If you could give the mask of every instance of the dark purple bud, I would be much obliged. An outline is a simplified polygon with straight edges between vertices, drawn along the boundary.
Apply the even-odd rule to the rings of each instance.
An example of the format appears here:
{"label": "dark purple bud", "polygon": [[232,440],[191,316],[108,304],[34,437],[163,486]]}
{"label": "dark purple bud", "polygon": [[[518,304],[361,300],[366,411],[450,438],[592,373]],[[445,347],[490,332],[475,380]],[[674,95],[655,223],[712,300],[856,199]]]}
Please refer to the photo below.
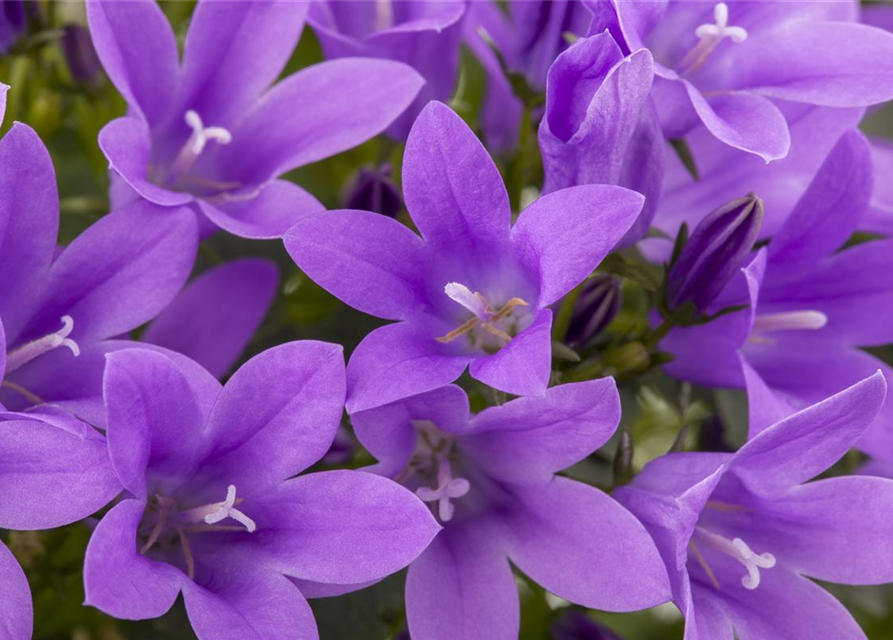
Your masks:
{"label": "dark purple bud", "polygon": [[77,82],[87,86],[96,87],[101,81],[103,72],[101,63],[97,55],[88,30],[78,25],[69,25],[63,28],[62,46],[71,76]]}
{"label": "dark purple bud", "polygon": [[700,312],[705,312],[739,269],[752,250],[760,231],[764,215],[764,206],[762,200],[752,194],[746,197],[735,200],[715,210],[700,222],[685,245],[670,271],[667,286],[667,301],[669,308],[673,310],[691,301]]}
{"label": "dark purple bud", "polygon": [[25,4],[23,0],[0,0],[0,53],[6,53],[13,47],[24,30],[26,25]]}
{"label": "dark purple bud", "polygon": [[391,178],[391,167],[388,163],[377,167],[367,167],[361,169],[344,194],[343,201],[345,208],[376,212],[391,217],[395,217],[401,209],[403,204],[399,189]]}
{"label": "dark purple bud", "polygon": [[596,622],[586,615],[574,609],[569,609],[551,625],[551,636],[553,640],[622,640],[619,636]]}
{"label": "dark purple bud", "polygon": [[581,293],[575,304],[572,318],[567,331],[566,341],[569,346],[584,346],[604,330],[617,314],[620,309],[622,301],[621,284],[620,280],[612,276],[606,275],[596,275],[587,280]]}

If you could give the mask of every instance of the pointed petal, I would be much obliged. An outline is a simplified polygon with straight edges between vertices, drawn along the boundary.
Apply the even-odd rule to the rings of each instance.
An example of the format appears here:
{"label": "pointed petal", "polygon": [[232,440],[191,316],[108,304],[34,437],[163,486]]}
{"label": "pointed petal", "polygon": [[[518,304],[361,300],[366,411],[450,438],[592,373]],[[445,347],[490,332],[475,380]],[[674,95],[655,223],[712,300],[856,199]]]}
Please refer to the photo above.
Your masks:
{"label": "pointed petal", "polygon": [[492,387],[514,395],[541,396],[545,393],[551,373],[551,338],[552,312],[548,309],[541,309],[536,315],[532,324],[516,336],[496,354],[490,356],[478,357],[470,363],[469,372],[472,377]]}
{"label": "pointed petal", "polygon": [[439,534],[421,556],[410,565],[406,582],[406,605],[409,630],[414,640],[512,640],[518,638],[520,621],[519,599],[512,571],[500,542],[499,532],[486,524],[475,521],[452,523]]}
{"label": "pointed petal", "polygon": [[252,512],[261,525],[249,541],[257,556],[288,575],[315,582],[351,585],[380,579],[406,566],[425,549],[440,529],[427,506],[407,489],[388,479],[362,471],[339,470],[299,476],[254,499]]}
{"label": "pointed petal", "polygon": [[286,231],[307,214],[322,212],[325,208],[314,196],[295,184],[284,180],[274,180],[263,188],[256,196],[246,200],[233,199],[232,201],[213,204],[203,201],[198,202],[200,209],[214,224],[231,233],[240,237],[254,239],[269,239],[280,238]]}
{"label": "pointed petal", "polygon": [[220,2],[204,1],[198,3],[192,17],[184,48],[182,84],[184,93],[183,110],[192,109],[199,113],[205,122],[218,126],[226,126],[244,112],[261,93],[277,79],[294,51],[303,27],[309,4],[304,2]]}
{"label": "pointed petal", "polygon": [[425,239],[446,251],[467,253],[477,264],[485,264],[489,257],[507,242],[511,220],[508,195],[498,170],[482,144],[457,114],[441,102],[430,102],[418,117],[408,137],[403,164],[403,185],[405,201],[413,220]]}
{"label": "pointed petal", "polygon": [[639,194],[621,187],[605,185],[583,185],[550,193],[536,200],[521,213],[511,232],[512,242],[521,259],[531,272],[539,274],[540,288],[538,306],[546,306],[558,300],[586,278],[615,246],[635,221],[642,209],[644,198]]}
{"label": "pointed petal", "polygon": [[550,480],[552,475],[569,467],[585,458],[604,444],[615,431],[620,419],[620,400],[613,378],[605,378],[581,383],[566,384],[550,388],[542,398],[520,398],[499,406],[484,410],[473,419],[470,432],[462,438],[462,450],[476,461],[491,476],[503,481],[518,484],[538,483]]}
{"label": "pointed petal", "polygon": [[253,336],[272,303],[278,281],[278,269],[274,263],[260,259],[240,259],[210,270],[189,284],[178,296],[149,326],[141,336],[142,340],[179,352],[198,362],[216,377],[221,378],[228,373]]}
{"label": "pointed petal", "polygon": [[471,360],[470,356],[450,353],[440,349],[431,331],[404,323],[396,323],[379,328],[368,334],[353,352],[347,367],[348,391],[347,410],[350,414],[375,407],[428,391],[452,382],[458,378]]}
{"label": "pointed petal", "polygon": [[349,58],[321,63],[294,74],[267,92],[233,132],[233,142],[225,147],[221,154],[227,173],[237,177],[244,183],[263,183],[290,170],[342,152],[370,139],[385,129],[412,101],[423,83],[422,78],[408,66],[397,62],[360,58]]}
{"label": "pointed petal", "polygon": [[764,430],[796,412],[796,410],[773,392],[755,369],[754,369],[742,355],[741,360],[748,401],[748,439],[752,439]]}
{"label": "pointed petal", "polygon": [[214,448],[203,466],[203,472],[245,492],[266,487],[299,473],[320,459],[328,450],[335,436],[344,409],[345,383],[343,352],[340,345],[314,341],[295,341],[268,349],[241,366],[227,382],[214,407],[206,431]]}
{"label": "pointed petal", "polygon": [[160,124],[167,115],[171,104],[171,96],[175,94],[178,68],[178,51],[173,31],[161,9],[154,0],[138,0],[123,2],[108,0],[90,0],[87,5],[87,16],[93,44],[107,74],[130,106],[142,114],[150,125]]}
{"label": "pointed petal", "polygon": [[202,437],[203,424],[198,399],[187,378],[174,361],[160,353],[146,349],[127,349],[109,354],[103,380],[103,392],[107,414],[107,432],[112,463],[117,474],[126,489],[139,498],[146,498],[146,473],[172,478],[188,478],[200,463],[206,447]]}
{"label": "pointed petal", "polygon": [[33,621],[33,608],[30,588],[25,574],[13,555],[4,544],[0,541],[0,582],[3,586],[3,593],[4,605],[0,610],[0,630],[4,630],[4,640],[28,640],[32,639]]}
{"label": "pointed petal", "polygon": [[178,596],[181,586],[187,582],[186,576],[172,565],[151,560],[137,552],[137,530],[146,506],[145,501],[128,499],[121,502],[112,508],[99,523],[93,533],[87,547],[84,564],[85,603],[119,619],[138,620],[159,617],[169,610]]}
{"label": "pointed petal", "polygon": [[372,212],[341,210],[306,216],[289,230],[284,238],[286,249],[299,268],[325,289],[354,308],[385,319],[409,319],[428,307],[425,295],[426,247],[423,241],[407,227],[394,219]]}

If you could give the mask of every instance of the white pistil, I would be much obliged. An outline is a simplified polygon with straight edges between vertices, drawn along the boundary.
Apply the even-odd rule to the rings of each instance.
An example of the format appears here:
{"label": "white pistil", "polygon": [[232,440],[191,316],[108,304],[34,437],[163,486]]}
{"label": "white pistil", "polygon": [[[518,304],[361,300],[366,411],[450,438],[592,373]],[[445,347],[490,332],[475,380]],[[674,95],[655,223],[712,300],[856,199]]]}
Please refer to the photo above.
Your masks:
{"label": "white pistil", "polygon": [[203,517],[204,522],[208,524],[215,524],[227,518],[230,518],[242,524],[249,533],[253,533],[256,529],[256,523],[250,518],[234,507],[236,499],[236,487],[233,485],[229,485],[225,501],[216,505],[211,505],[218,507],[213,511]]}
{"label": "white pistil", "polygon": [[63,325],[60,330],[28,343],[10,352],[7,357],[7,371],[11,372],[17,369],[38,357],[58,347],[63,346],[69,349],[75,357],[80,355],[79,345],[72,339],[68,337],[74,328],[74,322],[71,316],[66,315],[60,319]]}
{"label": "white pistil", "polygon": [[718,45],[727,37],[735,43],[742,43],[747,39],[748,33],[745,28],[738,26],[729,26],[729,8],[723,1],[714,6],[714,24],[707,23],[698,26],[695,31],[695,35],[699,38],[699,42],[683,59],[679,66],[680,75],[687,76],[699,69],[706,61]]}
{"label": "white pistil", "polygon": [[167,177],[167,182],[176,182],[186,173],[190,170],[204,150],[210,140],[222,145],[229,144],[232,140],[232,135],[228,129],[216,126],[205,127],[199,114],[192,110],[188,110],[185,115],[185,121],[193,129],[192,133],[172,164]]}
{"label": "white pistil", "polygon": [[706,530],[701,527],[696,527],[696,534],[708,546],[719,552],[731,557],[743,565],[747,571],[747,575],[742,577],[741,582],[744,587],[749,590],[754,590],[759,587],[761,578],[759,569],[770,569],[776,566],[776,558],[771,553],[756,554],[740,537],[730,540]]}
{"label": "white pistil", "polygon": [[438,502],[438,512],[441,522],[447,522],[451,520],[456,509],[450,501],[464,496],[470,491],[470,484],[467,479],[459,477],[452,478],[450,461],[445,457],[440,457],[438,461],[438,486],[435,490],[428,487],[421,487],[416,490],[416,495],[425,502]]}
{"label": "white pistil", "polygon": [[815,330],[823,328],[829,322],[827,317],[823,312],[812,310],[798,311],[756,315],[754,322],[753,333],[760,333],[795,330]]}

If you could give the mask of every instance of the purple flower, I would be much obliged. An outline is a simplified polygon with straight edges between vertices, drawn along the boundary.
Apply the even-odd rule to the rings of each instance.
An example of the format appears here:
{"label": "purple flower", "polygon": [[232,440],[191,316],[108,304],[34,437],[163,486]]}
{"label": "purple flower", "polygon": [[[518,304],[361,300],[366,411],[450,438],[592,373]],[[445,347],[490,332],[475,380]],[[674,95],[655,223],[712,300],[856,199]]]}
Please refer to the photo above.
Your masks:
{"label": "purple flower", "polygon": [[[864,640],[865,636],[844,606],[806,577],[846,584],[878,584],[893,581],[893,555],[888,548],[893,526],[889,514],[893,506],[893,482],[887,479],[853,476],[811,481],[842,457],[862,435],[883,405],[887,385],[879,372],[848,389],[768,427],[735,454],[705,453],[671,454],[650,462],[632,484],[617,491],[617,498],[642,520],[653,536],[670,574],[674,600],[687,619],[686,638],[705,640],[736,637],[742,640],[764,640],[768,638],[826,638]],[[764,408],[762,395],[756,401]]]}
{"label": "purple flower", "polygon": [[574,305],[573,313],[567,330],[566,341],[569,345],[576,348],[588,346],[614,319],[622,306],[622,281],[613,276],[600,274],[590,277],[585,283],[579,296]]}
{"label": "purple flower", "polygon": [[88,29],[79,25],[68,25],[64,27],[61,43],[70,74],[74,80],[91,88],[97,88],[103,82],[102,66],[92,42]]}
{"label": "purple flower", "polygon": [[[748,371],[775,392],[792,413],[848,387],[879,369],[891,375],[889,367],[859,348],[893,342],[893,247],[889,239],[867,242],[838,251],[857,228],[866,211],[872,191],[871,153],[863,136],[855,130],[842,137],[783,226],[713,303],[710,313],[732,305],[746,304],[748,309],[732,313],[701,326],[673,330],[661,343],[661,348],[677,356],[665,369],[672,375],[710,387],[744,387]],[[889,433],[893,433],[893,403],[889,404],[859,446],[882,457],[893,451]],[[769,423],[751,416],[751,433],[757,433]]]}
{"label": "purple flower", "polygon": [[653,77],[653,59],[646,49],[624,57],[611,34],[605,33],[581,39],[558,57],[549,71],[546,98],[546,110],[539,129],[539,141],[545,173],[544,193],[581,184],[617,184],[642,193],[646,198],[645,208],[623,243],[628,244],[640,239],[648,231],[657,206],[663,175],[665,141],[650,96]]}
{"label": "purple flower", "polygon": [[622,640],[619,636],[597,623],[584,613],[573,609],[568,609],[550,626],[551,638],[555,640]]}
{"label": "purple flower", "polygon": [[392,167],[388,164],[383,164],[378,167],[365,167],[359,170],[356,176],[348,187],[342,199],[344,208],[371,211],[395,218],[403,207],[402,197],[398,188],[391,177]]}
{"label": "purple flower", "polygon": [[750,255],[761,228],[764,212],[763,203],[757,196],[751,195],[733,201],[709,214],[694,230],[669,272],[667,282],[667,304],[671,310],[691,301],[700,312],[706,310],[741,268],[744,261]]}
{"label": "purple flower", "polygon": [[345,390],[343,355],[338,345],[309,341],[288,343],[263,352],[238,369],[223,388],[201,368],[184,369],[163,354],[136,348],[109,355],[104,382],[109,454],[117,476],[128,493],[99,523],[87,548],[84,573],[87,603],[121,619],[146,619],[163,615],[182,592],[193,629],[201,640],[269,640],[317,637],[315,621],[305,598],[349,591],[405,567],[427,546],[439,528],[418,498],[389,480],[357,471],[332,471],[296,476],[319,460],[329,448],[342,415]]}
{"label": "purple flower", "polygon": [[858,3],[845,2],[747,2],[743,0],[716,3],[675,0],[664,2],[624,2],[620,0],[597,0],[593,32],[609,29],[621,39],[627,52],[646,47],[655,55],[655,99],[667,137],[684,137],[702,122],[716,138],[733,147],[759,155],[767,162],[785,157],[791,144],[787,121],[775,101],[783,101],[831,107],[860,107],[893,99],[893,35],[858,22]]}
{"label": "purple flower", "polygon": [[103,353],[110,348],[109,339],[127,333],[150,320],[167,306],[184,284],[192,268],[198,243],[195,217],[186,208],[173,208],[160,215],[160,208],[147,202],[139,202],[101,218],[59,253],[56,242],[59,220],[58,198],[52,161],[36,134],[26,125],[16,124],[0,142],[0,381],[0,402],[17,411],[44,401],[64,405],[93,422],[100,404]]}
{"label": "purple flower", "polygon": [[452,95],[457,77],[465,2],[457,0],[381,0],[374,2],[363,0],[320,0],[312,4],[308,20],[319,38],[327,58],[365,57],[399,61],[411,65],[427,82],[413,102],[387,130],[388,135],[403,142],[421,109],[431,100],[448,100]]}
{"label": "purple flower", "polygon": [[509,561],[548,591],[586,607],[626,612],[659,604],[669,597],[665,573],[652,541],[639,522],[599,489],[554,474],[580,461],[604,444],[615,430],[620,418],[620,402],[613,379],[609,378],[550,388],[542,398],[521,398],[470,416],[467,395],[453,384],[400,402],[351,415],[357,437],[380,462],[370,469],[405,484],[430,506],[444,527],[422,555],[410,565],[406,583],[406,605],[410,632],[414,640],[451,638],[501,640],[517,639],[519,631],[519,599]]}
{"label": "purple flower", "polygon": [[453,382],[468,366],[472,376],[492,387],[517,395],[543,395],[550,377],[552,304],[589,275],[627,230],[641,211],[642,196],[617,186],[589,185],[555,192],[532,203],[512,225],[508,196],[497,168],[466,124],[444,104],[432,102],[421,114],[408,138],[403,167],[403,186],[407,207],[422,238],[394,220],[362,211],[339,211],[307,216],[285,235],[286,248],[300,268],[324,288],[360,311],[401,322],[376,329],[355,350],[348,367],[348,413],[378,406]]}
{"label": "purple flower", "polygon": [[181,67],[175,37],[160,8],[152,0],[116,1],[90,0],[87,12],[96,50],[108,74],[129,104],[129,116],[112,121],[100,132],[100,144],[115,172],[140,196],[163,206],[192,204],[214,224],[240,236],[255,238],[278,237],[302,215],[323,208],[308,192],[278,177],[293,169],[348,149],[381,132],[413,101],[423,80],[407,65],[383,60],[349,59],[318,64],[293,75],[267,90],[280,74],[298,41],[309,3],[303,2],[199,2],[191,22]]}
{"label": "purple flower", "polygon": [[25,5],[26,3],[22,0],[0,0],[0,53],[8,53],[10,49],[14,46],[25,29],[26,24]]}
{"label": "purple flower", "polygon": [[[121,491],[121,486],[112,469],[105,438],[90,426],[63,414],[30,412],[26,414],[0,413],[0,525],[3,529],[24,530],[46,529],[62,526],[86,518],[107,504]],[[0,589],[3,593],[4,604],[0,609],[0,626],[5,640],[27,640],[31,639],[33,615],[30,590],[25,575],[10,551],[0,541]]]}

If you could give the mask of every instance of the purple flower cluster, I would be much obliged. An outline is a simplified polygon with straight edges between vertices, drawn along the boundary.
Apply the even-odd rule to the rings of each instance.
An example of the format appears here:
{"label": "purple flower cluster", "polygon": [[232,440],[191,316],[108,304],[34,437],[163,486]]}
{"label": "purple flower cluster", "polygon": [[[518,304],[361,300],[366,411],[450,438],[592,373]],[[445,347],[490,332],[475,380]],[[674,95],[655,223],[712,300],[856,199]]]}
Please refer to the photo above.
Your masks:
{"label": "purple flower cluster", "polygon": [[[201,640],[288,640],[319,637],[309,599],[344,595],[405,569],[405,613],[412,640],[513,640],[521,633],[520,578],[578,607],[552,625],[557,638],[614,638],[578,608],[630,613],[672,601],[685,618],[685,640],[866,639],[848,610],[813,580],[857,586],[893,583],[893,400],[886,399],[890,365],[865,349],[893,344],[893,143],[870,139],[857,128],[867,108],[893,99],[893,25],[889,10],[860,11],[857,1],[623,0],[486,1],[198,1],[180,54],[176,33],[155,0],[88,0],[91,39],[104,70],[127,104],[127,114],[106,124],[97,141],[109,163],[112,209],[63,248],[58,247],[59,202],[52,160],[34,129],[16,122],[0,142],[0,528],[39,531],[95,517],[83,569],[87,605],[124,621],[162,617],[181,595],[192,627]],[[637,468],[623,456],[627,402],[618,389],[643,372],[746,393],[748,438],[736,451],[717,453],[677,447]],[[279,240],[302,273],[344,304],[388,322],[366,334],[345,363],[342,345],[310,340],[288,341],[242,359],[279,290],[279,268],[267,259],[242,257],[193,276],[200,242],[221,230],[239,238]],[[288,172],[357,146],[381,134],[403,154],[399,172],[382,160],[357,171],[343,210],[328,210]],[[0,638],[29,639],[33,615],[27,577],[9,550],[0,543]],[[453,108],[464,42],[488,78],[478,134]],[[518,136],[540,146],[543,178],[517,208],[503,157],[518,151]],[[307,21],[329,60],[282,77]],[[632,480],[617,487],[588,479],[578,467],[613,454]],[[0,11],[0,51],[11,47],[25,26],[21,4],[5,3]],[[825,473],[853,449],[874,459],[875,473]],[[635,338],[626,281],[643,284],[650,298]],[[375,461],[357,470],[353,437]]]}

